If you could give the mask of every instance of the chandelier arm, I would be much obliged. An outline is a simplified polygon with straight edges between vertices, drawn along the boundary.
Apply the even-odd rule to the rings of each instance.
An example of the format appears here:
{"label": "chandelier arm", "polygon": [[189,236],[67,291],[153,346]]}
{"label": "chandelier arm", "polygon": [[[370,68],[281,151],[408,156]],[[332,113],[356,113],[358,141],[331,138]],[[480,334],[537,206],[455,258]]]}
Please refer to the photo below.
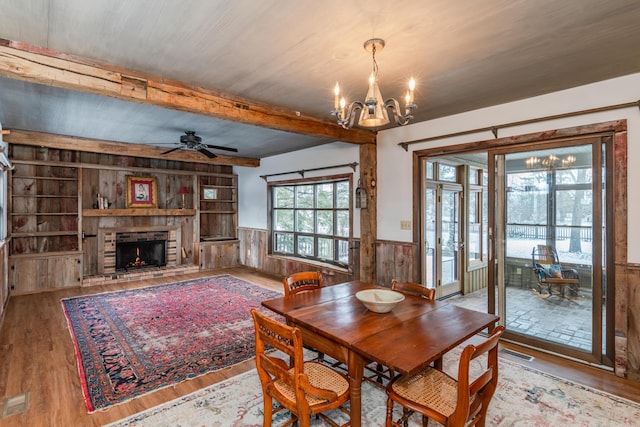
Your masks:
{"label": "chandelier arm", "polygon": [[411,113],[417,106],[414,104],[410,104],[405,107],[406,111],[404,115],[400,114],[401,108],[398,102],[394,98],[390,98],[385,101],[384,106],[390,114],[389,115],[397,124],[402,126],[408,124],[413,117]]}
{"label": "chandelier arm", "polygon": [[344,113],[340,110],[334,110],[330,113],[337,117],[337,123],[341,126],[346,129],[351,129],[353,126],[361,111],[364,107],[364,103],[357,101],[353,101],[348,107],[344,109]]}

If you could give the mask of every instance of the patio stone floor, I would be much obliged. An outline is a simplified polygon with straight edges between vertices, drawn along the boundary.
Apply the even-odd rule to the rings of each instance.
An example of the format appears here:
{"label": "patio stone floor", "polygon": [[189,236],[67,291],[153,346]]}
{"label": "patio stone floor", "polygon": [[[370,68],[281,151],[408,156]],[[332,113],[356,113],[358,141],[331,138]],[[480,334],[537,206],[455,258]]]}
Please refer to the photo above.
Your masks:
{"label": "patio stone floor", "polygon": [[[506,291],[507,308],[506,313],[506,326],[508,330],[576,348],[590,353],[592,336],[591,324],[592,314],[590,294],[582,293],[576,298],[564,298],[555,294],[546,299],[539,297],[529,289],[511,286],[507,286]],[[447,302],[478,311],[487,312],[487,288],[465,295],[459,295],[446,299]]]}

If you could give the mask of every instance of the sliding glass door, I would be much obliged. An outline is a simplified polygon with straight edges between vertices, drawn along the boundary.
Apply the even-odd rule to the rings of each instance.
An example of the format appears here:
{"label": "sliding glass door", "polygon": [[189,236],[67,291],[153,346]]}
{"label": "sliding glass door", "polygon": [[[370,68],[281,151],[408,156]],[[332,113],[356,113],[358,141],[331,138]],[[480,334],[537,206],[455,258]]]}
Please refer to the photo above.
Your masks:
{"label": "sliding glass door", "polygon": [[604,226],[607,222],[606,195],[606,139],[598,137],[560,143],[490,151],[490,170],[495,171],[494,191],[488,190],[495,210],[490,227],[495,231],[495,272],[490,279],[490,289],[497,288],[498,311],[510,337],[524,343],[582,359],[601,363],[611,345],[606,342],[607,330],[606,314],[608,309],[606,295],[607,248]]}
{"label": "sliding glass door", "polygon": [[612,168],[613,149],[611,136],[603,135],[568,140],[515,145],[488,150],[426,158],[422,162],[422,263],[423,284],[436,288],[438,299],[461,293],[465,296],[452,302],[468,307],[498,314],[506,328],[505,337],[523,344],[597,364],[613,365],[613,286],[607,271],[613,270],[612,250],[614,243],[605,231],[613,226],[612,205],[606,201],[613,182],[607,179]]}

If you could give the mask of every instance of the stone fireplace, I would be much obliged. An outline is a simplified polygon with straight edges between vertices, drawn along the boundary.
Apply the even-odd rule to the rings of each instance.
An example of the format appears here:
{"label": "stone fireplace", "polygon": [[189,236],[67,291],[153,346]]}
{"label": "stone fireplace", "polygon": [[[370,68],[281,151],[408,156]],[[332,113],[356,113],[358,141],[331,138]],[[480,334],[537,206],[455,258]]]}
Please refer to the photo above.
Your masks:
{"label": "stone fireplace", "polygon": [[152,227],[142,227],[138,228],[114,229],[99,229],[98,238],[99,246],[98,269],[104,274],[127,273],[164,267],[174,267],[179,264],[177,247],[179,246],[180,234],[180,228]]}

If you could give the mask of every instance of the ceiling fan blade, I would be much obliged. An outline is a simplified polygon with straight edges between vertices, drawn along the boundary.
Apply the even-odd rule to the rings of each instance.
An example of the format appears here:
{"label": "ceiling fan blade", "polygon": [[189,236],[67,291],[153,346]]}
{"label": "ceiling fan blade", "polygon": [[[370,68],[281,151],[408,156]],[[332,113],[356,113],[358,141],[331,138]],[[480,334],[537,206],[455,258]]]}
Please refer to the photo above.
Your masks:
{"label": "ceiling fan blade", "polygon": [[198,151],[203,154],[210,158],[216,158],[217,156],[216,154],[212,153],[205,148],[200,148],[196,151]]}
{"label": "ceiling fan blade", "polygon": [[222,150],[234,152],[238,152],[238,149],[236,148],[220,146],[215,145],[203,144],[204,145],[209,148],[220,150]]}
{"label": "ceiling fan blade", "polygon": [[178,147],[176,147],[162,153],[160,154],[163,155],[168,154],[181,148],[179,145]]}

